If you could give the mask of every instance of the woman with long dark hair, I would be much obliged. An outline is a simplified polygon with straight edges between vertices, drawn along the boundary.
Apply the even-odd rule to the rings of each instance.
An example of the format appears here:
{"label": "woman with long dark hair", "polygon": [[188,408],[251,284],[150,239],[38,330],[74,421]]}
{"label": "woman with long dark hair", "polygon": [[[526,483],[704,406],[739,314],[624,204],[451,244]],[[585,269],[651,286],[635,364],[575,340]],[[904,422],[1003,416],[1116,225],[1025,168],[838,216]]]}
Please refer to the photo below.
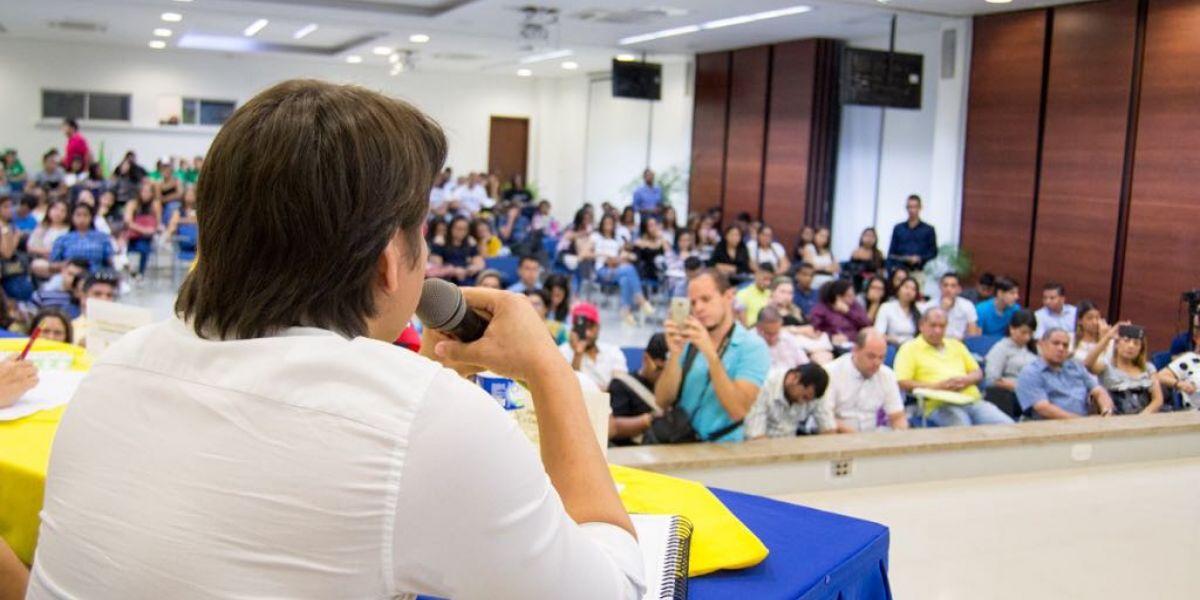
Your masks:
{"label": "woman with long dark hair", "polygon": [[653,308],[644,295],[639,273],[632,263],[637,259],[634,255],[624,250],[624,243],[616,236],[616,220],[610,215],[605,215],[601,220],[597,231],[592,237],[595,250],[598,280],[617,284],[620,291],[622,316],[626,323],[635,324],[636,320],[633,312],[636,308],[646,315],[652,314]]}
{"label": "woman with long dark hair", "polygon": [[804,248],[804,261],[812,265],[816,273],[813,285],[818,286],[837,277],[840,271],[840,265],[834,258],[831,248],[831,232],[829,228],[823,226],[816,229],[812,242]]}
{"label": "woman with long dark hair", "polygon": [[103,268],[110,267],[113,254],[113,247],[110,236],[94,229],[95,208],[87,204],[77,204],[72,211],[72,230],[58,238],[55,242],[49,258],[52,272],[60,272],[67,262],[77,258],[89,261],[89,271],[95,272]]}
{"label": "woman with long dark hair", "polygon": [[1035,312],[1026,309],[1014,313],[1008,325],[1007,336],[992,346],[985,359],[985,379],[993,386],[1012,392],[1016,391],[1017,378],[1024,367],[1038,358],[1037,348],[1034,333],[1038,327]]}
{"label": "woman with long dark hair", "polygon": [[736,225],[731,225],[726,228],[721,241],[714,249],[709,264],[735,281],[743,280],[753,273],[750,263],[750,258],[746,247],[742,240],[742,230]]}
{"label": "woman with long dark hair", "polygon": [[784,273],[789,270],[790,264],[783,246],[774,239],[773,230],[770,226],[762,224],[755,234],[755,239],[751,240],[746,244],[750,262],[753,266],[768,263],[774,267],[776,273]]}
{"label": "woman with long dark hair", "polygon": [[880,307],[874,321],[874,326],[880,333],[886,337],[889,344],[898,346],[912,339],[916,336],[920,319],[920,313],[917,306],[921,296],[919,286],[915,279],[907,278],[898,287],[894,298],[883,303]]}
{"label": "woman with long dark hair", "polygon": [[884,265],[885,261],[883,253],[878,249],[878,236],[874,227],[868,227],[861,233],[858,245],[851,253],[849,269],[853,276],[856,286],[861,286],[866,277],[882,275],[884,271]]}
{"label": "woman with long dark hair", "polygon": [[543,289],[549,293],[548,314],[548,318],[565,324],[568,320],[571,306],[571,290],[569,278],[563,274],[555,273],[547,277],[543,283]]}
{"label": "woman with long dark hair", "polygon": [[461,285],[473,281],[475,276],[485,268],[484,258],[480,255],[477,245],[469,233],[469,220],[462,216],[457,216],[450,222],[448,235],[445,244],[431,248],[429,258],[431,263],[436,267],[445,267],[444,277]]}
{"label": "woman with long dark hair", "polygon": [[139,253],[139,267],[134,276],[143,278],[153,251],[154,236],[161,230],[162,208],[160,189],[151,179],[143,179],[138,194],[125,208],[125,228],[127,240],[127,251]]}

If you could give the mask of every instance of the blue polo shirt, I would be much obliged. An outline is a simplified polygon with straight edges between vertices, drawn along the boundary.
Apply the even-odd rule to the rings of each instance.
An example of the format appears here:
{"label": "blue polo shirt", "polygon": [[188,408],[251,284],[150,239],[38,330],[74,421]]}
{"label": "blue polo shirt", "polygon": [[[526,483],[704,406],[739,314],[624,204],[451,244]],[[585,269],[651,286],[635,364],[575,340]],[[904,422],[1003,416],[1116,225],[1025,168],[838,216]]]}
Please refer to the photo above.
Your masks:
{"label": "blue polo shirt", "polygon": [[1052,369],[1041,357],[1022,369],[1018,377],[1016,395],[1023,410],[1029,412],[1035,403],[1045,400],[1062,409],[1083,416],[1089,415],[1089,395],[1092,389],[1100,386],[1098,380],[1079,363],[1073,360],[1068,360],[1058,369]]}
{"label": "blue polo shirt", "polygon": [[812,309],[818,301],[818,290],[814,288],[805,293],[796,286],[793,297],[793,303],[797,305],[802,311],[806,318],[810,315]]}
{"label": "blue polo shirt", "polygon": [[[691,417],[692,427],[700,437],[707,438],[714,432],[731,425],[733,421],[720,403],[710,378],[708,360],[698,353],[684,380],[680,405]],[[739,324],[735,324],[735,328],[728,347],[722,356],[722,364],[733,381],[748,381],[761,388],[766,378],[770,365],[770,357],[767,345],[758,335],[748,331]],[[742,441],[744,437],[744,426],[738,428],[715,441]],[[678,360],[682,364],[691,344],[685,346]]]}
{"label": "blue polo shirt", "polygon": [[632,202],[633,208],[639,212],[656,210],[662,202],[662,191],[660,187],[643,185],[634,191]]}
{"label": "blue polo shirt", "polygon": [[997,314],[994,299],[990,299],[976,305],[978,324],[983,335],[998,336],[1006,336],[1008,325],[1013,315],[1020,310],[1019,304],[1009,305],[1002,314]]}

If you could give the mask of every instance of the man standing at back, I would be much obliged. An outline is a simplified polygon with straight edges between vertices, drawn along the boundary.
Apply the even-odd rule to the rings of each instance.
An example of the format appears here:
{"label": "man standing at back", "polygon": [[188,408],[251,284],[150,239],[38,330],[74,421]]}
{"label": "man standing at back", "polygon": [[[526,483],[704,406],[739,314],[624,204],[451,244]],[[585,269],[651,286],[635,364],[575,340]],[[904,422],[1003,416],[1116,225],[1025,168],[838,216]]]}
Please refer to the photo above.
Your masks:
{"label": "man standing at back", "polygon": [[83,173],[85,172],[92,161],[89,145],[83,135],[79,132],[79,128],[77,122],[74,118],[66,118],[63,123],[63,132],[67,139],[65,150],[64,163],[69,170],[75,159],[80,159]]}
{"label": "man standing at back", "polygon": [[687,288],[692,314],[682,327],[669,320],[665,325],[670,358],[655,387],[656,402],[665,410],[677,402],[689,415],[692,427],[701,441],[740,441],[744,439],[743,422],[756,400],[767,375],[770,359],[766,344],[760,338],[737,323],[733,311],[734,293],[727,277],[710,268],[693,277]]}
{"label": "man standing at back", "polygon": [[922,206],[921,198],[914,194],[909,196],[906,202],[907,220],[898,224],[894,227],[889,247],[888,258],[901,263],[911,271],[923,268],[926,262],[937,256],[936,232],[932,226],[920,220],[920,213]]}
{"label": "man standing at back", "polygon": [[644,184],[634,192],[632,200],[632,205],[634,209],[644,217],[648,215],[653,215],[659,212],[663,198],[661,187],[655,185],[655,174],[651,169],[646,168],[643,173]]}
{"label": "man standing at back", "polygon": [[1073,340],[1076,327],[1076,307],[1066,303],[1065,287],[1062,283],[1050,282],[1043,286],[1043,307],[1036,311],[1037,327],[1034,338],[1040,340],[1049,329],[1060,329],[1067,332]]}

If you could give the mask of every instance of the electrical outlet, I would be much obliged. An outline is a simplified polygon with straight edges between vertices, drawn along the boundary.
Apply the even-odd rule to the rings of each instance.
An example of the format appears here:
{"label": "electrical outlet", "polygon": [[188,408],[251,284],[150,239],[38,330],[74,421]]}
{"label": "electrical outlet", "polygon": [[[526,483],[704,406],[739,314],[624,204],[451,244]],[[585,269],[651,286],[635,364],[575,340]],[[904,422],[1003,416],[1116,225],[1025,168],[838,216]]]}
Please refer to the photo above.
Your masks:
{"label": "electrical outlet", "polygon": [[838,459],[830,462],[830,474],[831,478],[848,478],[852,473],[852,466],[853,464],[851,459]]}

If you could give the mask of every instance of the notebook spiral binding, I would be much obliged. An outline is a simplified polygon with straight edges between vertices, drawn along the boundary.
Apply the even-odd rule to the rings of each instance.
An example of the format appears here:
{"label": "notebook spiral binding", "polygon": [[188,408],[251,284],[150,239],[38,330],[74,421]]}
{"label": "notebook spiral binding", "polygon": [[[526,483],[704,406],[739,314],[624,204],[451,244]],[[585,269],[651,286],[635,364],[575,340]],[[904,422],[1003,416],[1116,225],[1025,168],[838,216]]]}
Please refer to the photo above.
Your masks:
{"label": "notebook spiral binding", "polygon": [[666,563],[672,567],[663,573],[660,600],[686,600],[688,596],[688,575],[691,537],[693,532],[693,524],[685,517],[675,516],[672,521],[673,534],[669,540],[666,552]]}

